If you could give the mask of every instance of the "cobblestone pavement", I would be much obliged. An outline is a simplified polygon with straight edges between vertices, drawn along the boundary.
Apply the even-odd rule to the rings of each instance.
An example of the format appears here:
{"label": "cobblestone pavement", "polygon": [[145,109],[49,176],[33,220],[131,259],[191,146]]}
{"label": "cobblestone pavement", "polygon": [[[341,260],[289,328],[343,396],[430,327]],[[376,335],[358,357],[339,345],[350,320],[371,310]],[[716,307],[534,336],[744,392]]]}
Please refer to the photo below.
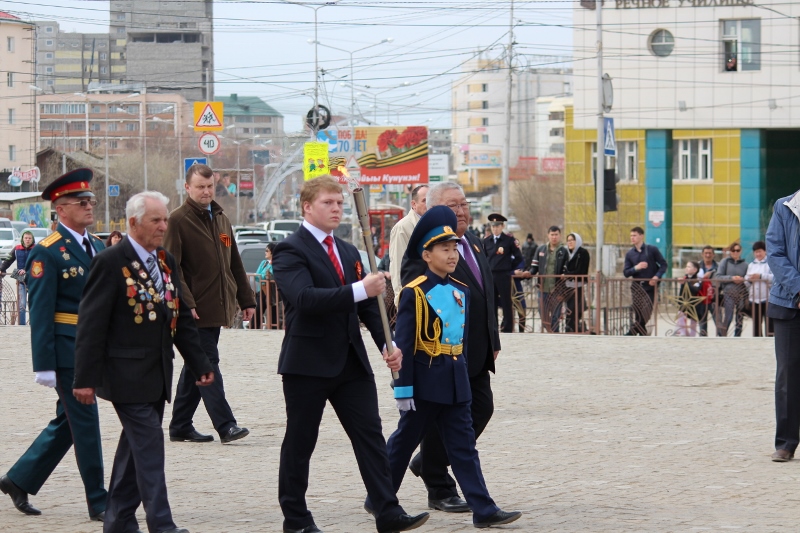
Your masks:
{"label": "cobblestone pavement", "polygon": [[[637,338],[503,334],[497,376],[493,378],[496,412],[478,445],[489,492],[503,509],[524,511],[523,518],[505,529],[524,532],[587,531],[659,531],[666,532],[738,530],[750,532],[788,531],[796,524],[800,462],[772,463],[774,353],[771,339],[719,339]],[[166,443],[168,487],[175,521],[192,532],[281,532],[282,517],[277,501],[277,470],[284,418],[280,379],[275,373],[282,332],[223,331],[220,348],[227,393],[240,424],[252,430],[250,436],[232,445]],[[327,409],[311,469],[309,504],[319,527],[327,533],[375,532],[374,523],[361,507],[365,493],[348,440],[332,412]],[[27,328],[0,327],[3,405],[0,473],[8,469],[54,413],[55,393],[33,383]],[[88,521],[80,478],[71,451],[38,495],[30,498],[44,515],[30,518],[16,511],[8,498],[0,493],[0,530],[18,533],[70,533],[101,532],[100,524]],[[391,434],[398,417],[388,386],[389,376],[374,354],[385,435]],[[447,533],[473,531],[469,516],[434,512],[422,531]],[[100,401],[107,479],[120,426],[110,404]],[[408,475],[399,499],[409,513],[425,511],[425,491],[420,481]],[[201,407],[196,418],[196,429],[209,434],[213,430]]]}

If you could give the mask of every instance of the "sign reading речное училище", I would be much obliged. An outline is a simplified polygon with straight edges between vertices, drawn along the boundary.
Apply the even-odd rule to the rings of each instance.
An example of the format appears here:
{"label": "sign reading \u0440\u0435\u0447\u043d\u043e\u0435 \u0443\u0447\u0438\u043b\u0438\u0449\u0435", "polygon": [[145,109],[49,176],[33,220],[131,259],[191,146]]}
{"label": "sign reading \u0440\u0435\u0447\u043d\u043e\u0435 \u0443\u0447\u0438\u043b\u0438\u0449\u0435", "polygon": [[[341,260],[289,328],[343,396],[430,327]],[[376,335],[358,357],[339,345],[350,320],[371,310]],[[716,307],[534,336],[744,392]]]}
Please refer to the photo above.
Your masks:
{"label": "sign reading \u0440\u0435\u0447\u043d\u043e\u0435 \u0443\u0447\u0438\u043b\u0438\u0449\u0435", "polygon": [[615,0],[614,4],[616,9],[634,9],[657,8],[686,7],[723,7],[750,6],[754,5],[754,0]]}

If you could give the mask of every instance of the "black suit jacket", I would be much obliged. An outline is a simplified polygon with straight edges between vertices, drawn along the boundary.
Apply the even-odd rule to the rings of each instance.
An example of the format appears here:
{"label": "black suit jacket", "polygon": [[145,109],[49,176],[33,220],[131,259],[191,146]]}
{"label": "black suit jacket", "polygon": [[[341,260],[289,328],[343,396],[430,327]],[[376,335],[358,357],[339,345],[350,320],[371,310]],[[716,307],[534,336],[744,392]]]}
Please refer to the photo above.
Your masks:
{"label": "black suit jacket", "polygon": [[384,344],[382,324],[376,298],[371,298],[355,303],[351,285],[359,280],[359,272],[365,273],[358,251],[354,246],[339,239],[335,239],[345,279],[343,286],[325,249],[308,230],[302,227],[277,245],[273,252],[273,274],[285,308],[285,332],[278,363],[278,373],[318,377],[335,377],[343,371],[351,345],[367,372],[373,373],[362,338],[359,320],[369,329],[376,344],[380,349]]}
{"label": "black suit jacket", "polygon": [[[494,352],[501,350],[498,329],[493,276],[481,240],[467,231],[465,235],[470,244],[483,280],[483,288],[479,285],[464,259],[460,257],[455,270],[451,277],[466,284],[469,288],[468,313],[468,322],[467,326],[469,333],[466,349],[469,376],[474,377],[486,370],[495,371]],[[401,269],[401,282],[404,286],[426,272],[427,264],[422,260],[410,260],[406,254],[403,258]]]}
{"label": "black suit jacket", "polygon": [[[212,367],[200,344],[195,322],[188,307],[180,305],[181,289],[180,271],[172,255],[165,251],[165,262],[171,270],[172,281],[179,304],[179,315],[174,338],[171,329],[172,312],[163,301],[153,305],[157,320],[149,321],[149,310],[144,310],[142,323],[136,323],[134,309],[129,303],[127,277],[123,272],[124,267],[138,281],[149,281],[149,274],[127,237],[118,244],[105,250],[94,257],[79,309],[75,356],[75,388],[93,387],[100,398],[119,403],[149,403],[171,398],[174,353],[173,344],[178,347],[192,373],[197,376],[213,371]],[[138,269],[133,266],[134,261],[141,265]],[[147,275],[142,277],[137,273],[141,270]]]}
{"label": "black suit jacket", "polygon": [[[498,272],[508,273],[517,268],[522,258],[522,253],[515,243],[513,238],[505,233],[501,233],[498,237],[497,243],[494,242],[494,236],[492,235],[484,239],[484,247],[491,271]],[[502,253],[498,253],[501,247],[503,249]]]}

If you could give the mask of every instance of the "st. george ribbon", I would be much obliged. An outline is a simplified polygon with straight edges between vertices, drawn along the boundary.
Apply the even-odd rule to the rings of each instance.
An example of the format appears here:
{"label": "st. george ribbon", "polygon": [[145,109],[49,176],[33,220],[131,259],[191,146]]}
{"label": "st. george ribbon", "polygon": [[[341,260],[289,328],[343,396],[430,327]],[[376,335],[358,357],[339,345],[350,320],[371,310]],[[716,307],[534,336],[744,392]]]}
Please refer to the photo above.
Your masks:
{"label": "st. george ribbon", "polygon": [[[372,244],[372,235],[369,220],[369,215],[364,190],[360,185],[356,179],[351,177],[346,167],[340,164],[337,169],[347,180],[348,186],[354,198],[356,210],[369,260],[370,272],[378,272],[376,259]],[[391,355],[394,350],[385,301],[383,297],[378,297],[377,299],[384,332],[385,342],[388,354]],[[392,371],[392,378],[396,380],[400,378],[398,372]]]}

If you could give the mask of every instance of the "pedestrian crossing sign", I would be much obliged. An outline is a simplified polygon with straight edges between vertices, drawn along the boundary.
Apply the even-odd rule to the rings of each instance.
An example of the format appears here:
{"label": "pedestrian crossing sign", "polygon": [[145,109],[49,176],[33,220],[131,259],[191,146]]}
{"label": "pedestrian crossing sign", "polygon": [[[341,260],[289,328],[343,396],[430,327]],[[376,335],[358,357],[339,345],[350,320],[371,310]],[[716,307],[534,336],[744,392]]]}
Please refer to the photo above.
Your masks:
{"label": "pedestrian crossing sign", "polygon": [[223,102],[194,102],[194,131],[221,131],[224,129],[223,124]]}
{"label": "pedestrian crossing sign", "polygon": [[613,118],[604,118],[604,155],[614,157],[616,156],[616,144]]}

